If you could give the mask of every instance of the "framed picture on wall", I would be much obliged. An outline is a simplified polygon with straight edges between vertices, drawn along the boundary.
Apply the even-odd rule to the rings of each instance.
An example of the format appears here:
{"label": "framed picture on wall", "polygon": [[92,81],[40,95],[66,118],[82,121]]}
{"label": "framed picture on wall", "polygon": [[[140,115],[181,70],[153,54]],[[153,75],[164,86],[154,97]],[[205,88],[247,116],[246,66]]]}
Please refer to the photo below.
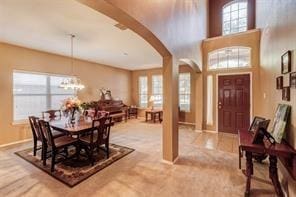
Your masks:
{"label": "framed picture on wall", "polygon": [[283,87],[282,92],[282,100],[286,101],[290,101],[290,87]]}
{"label": "framed picture on wall", "polygon": [[292,72],[291,74],[290,72],[290,87],[295,88],[296,88],[296,72]]}
{"label": "framed picture on wall", "polygon": [[283,89],[283,76],[280,76],[276,78],[276,89]]}
{"label": "framed picture on wall", "polygon": [[281,56],[281,73],[284,74],[291,72],[291,51],[287,51],[286,53]]}

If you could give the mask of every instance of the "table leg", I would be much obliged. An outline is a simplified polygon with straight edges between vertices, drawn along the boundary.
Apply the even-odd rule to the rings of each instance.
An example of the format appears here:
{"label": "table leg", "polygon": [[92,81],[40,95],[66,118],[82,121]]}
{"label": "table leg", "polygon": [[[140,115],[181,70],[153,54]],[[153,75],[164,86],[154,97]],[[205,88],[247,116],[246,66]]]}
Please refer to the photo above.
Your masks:
{"label": "table leg", "polygon": [[147,111],[145,114],[145,120],[147,123],[148,119],[147,121],[148,115]]}
{"label": "table leg", "polygon": [[154,113],[152,113],[153,119],[152,117],[154,124],[156,121],[156,114]]}
{"label": "table leg", "polygon": [[272,182],[274,186],[275,191],[277,195],[277,196],[282,197],[284,196],[283,192],[281,188],[281,186],[279,182],[278,176],[277,165],[277,157],[275,156],[269,156],[270,165],[269,168],[269,176],[272,181]]}
{"label": "table leg", "polygon": [[163,112],[159,112],[159,120],[161,124],[163,120],[162,115],[163,117]]}
{"label": "table leg", "polygon": [[245,196],[249,196],[250,195],[251,181],[251,176],[253,172],[252,154],[252,152],[250,152],[246,151],[246,172],[247,180],[246,185]]}

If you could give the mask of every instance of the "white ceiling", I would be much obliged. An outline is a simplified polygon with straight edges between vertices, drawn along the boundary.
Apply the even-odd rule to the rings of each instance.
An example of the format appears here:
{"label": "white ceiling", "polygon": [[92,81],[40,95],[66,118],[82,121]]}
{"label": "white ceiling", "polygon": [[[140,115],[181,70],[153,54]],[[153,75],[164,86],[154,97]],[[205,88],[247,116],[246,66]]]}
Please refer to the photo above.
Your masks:
{"label": "white ceiling", "polygon": [[148,43],[135,33],[128,29],[123,31],[113,26],[118,23],[117,22],[94,10],[73,0],[0,0],[0,42],[4,42],[52,53],[69,56],[70,54],[70,38],[67,34],[75,34],[74,47],[74,56],[77,58],[121,68],[132,70],[161,67],[162,63],[162,57]]}

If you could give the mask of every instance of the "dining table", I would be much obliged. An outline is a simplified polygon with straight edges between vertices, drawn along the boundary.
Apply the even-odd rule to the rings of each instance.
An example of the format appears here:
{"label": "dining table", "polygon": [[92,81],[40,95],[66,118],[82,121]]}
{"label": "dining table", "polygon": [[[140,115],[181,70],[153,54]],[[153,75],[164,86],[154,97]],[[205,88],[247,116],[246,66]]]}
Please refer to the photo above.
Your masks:
{"label": "dining table", "polygon": [[81,134],[89,132],[92,128],[92,119],[80,119],[79,121],[72,123],[74,124],[70,123],[69,122],[66,118],[61,118],[59,119],[55,119],[49,120],[49,123],[52,129],[65,133],[67,133],[70,135],[75,135],[79,136]]}
{"label": "dining table", "polygon": [[[93,119],[94,118],[81,116],[79,120],[72,123],[69,122],[68,118],[61,117],[61,118],[56,119],[52,119],[48,120],[49,123],[52,129],[74,136],[78,136],[78,137],[83,134],[87,133],[93,129],[92,126]],[[110,123],[112,127],[114,125],[114,121],[113,121]]]}
{"label": "dining table", "polygon": [[[93,118],[85,116],[81,116],[80,119],[75,121],[71,123],[68,118],[64,117],[52,119],[48,119],[45,121],[48,121],[52,129],[58,131],[65,133],[74,137],[78,139],[79,141],[80,136],[87,135],[87,133],[91,131],[93,128],[92,121],[93,123]],[[78,146],[78,150],[75,159],[72,159],[76,162],[81,162],[85,161],[80,157],[87,157],[87,155],[80,152],[81,148],[82,147]],[[114,126],[114,121],[110,122],[112,123],[108,123],[112,126]]]}

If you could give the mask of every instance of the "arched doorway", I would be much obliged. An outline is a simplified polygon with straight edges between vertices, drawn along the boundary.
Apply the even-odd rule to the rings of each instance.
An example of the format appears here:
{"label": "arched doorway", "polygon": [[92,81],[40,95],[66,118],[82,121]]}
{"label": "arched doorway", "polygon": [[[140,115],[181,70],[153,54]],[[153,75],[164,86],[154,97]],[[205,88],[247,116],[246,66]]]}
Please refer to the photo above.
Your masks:
{"label": "arched doorway", "polygon": [[169,51],[159,39],[147,28],[139,22],[129,15],[117,7],[105,0],[75,0],[107,16],[117,21],[136,33],[150,44],[163,58],[163,74],[164,80],[163,84],[164,90],[164,107],[163,136],[163,141],[162,145],[163,149],[163,159],[170,162],[174,162],[178,156],[178,93],[177,89],[174,88],[178,86],[178,69],[177,62]]}

